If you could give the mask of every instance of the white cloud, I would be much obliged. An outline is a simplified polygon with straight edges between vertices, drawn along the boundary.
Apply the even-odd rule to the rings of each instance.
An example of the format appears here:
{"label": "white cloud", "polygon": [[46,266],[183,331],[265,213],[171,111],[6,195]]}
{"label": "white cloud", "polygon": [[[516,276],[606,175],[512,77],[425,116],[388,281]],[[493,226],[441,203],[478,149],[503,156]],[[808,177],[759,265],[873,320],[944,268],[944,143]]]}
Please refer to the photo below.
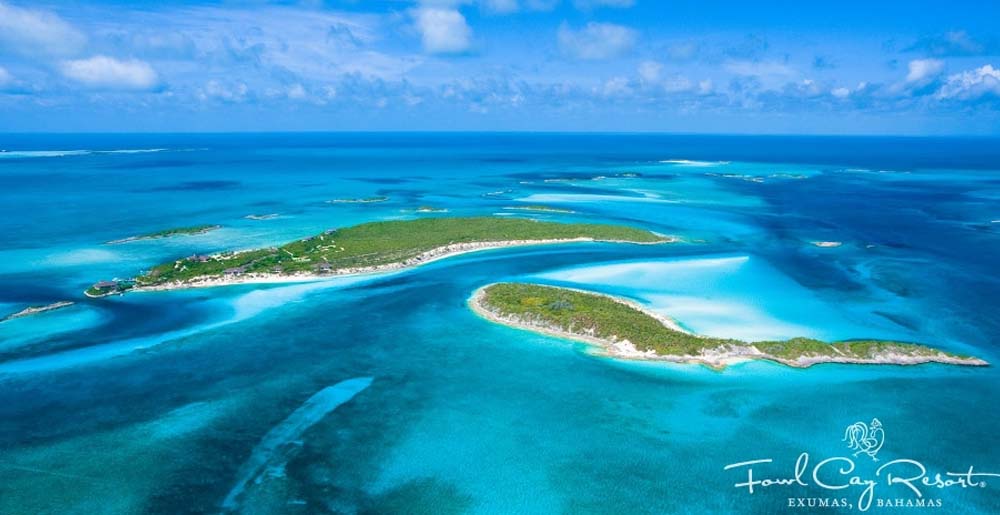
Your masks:
{"label": "white cloud", "polygon": [[841,99],[846,98],[852,93],[848,88],[844,87],[840,87],[831,90],[830,92],[832,96],[836,97]]}
{"label": "white cloud", "polygon": [[7,48],[17,53],[28,55],[44,55],[67,56],[76,54],[86,43],[86,37],[80,32],[56,15],[45,11],[19,8],[0,2],[0,48]]}
{"label": "white cloud", "polygon": [[9,72],[4,68],[0,65],[0,87],[1,87],[13,82],[13,78]]}
{"label": "white cloud", "polygon": [[304,87],[300,83],[296,83],[288,88],[287,94],[288,98],[296,100],[301,100],[307,98],[307,93]]}
{"label": "white cloud", "polygon": [[655,61],[643,61],[638,68],[638,72],[640,77],[643,81],[651,83],[659,80],[663,66],[659,63]]}
{"label": "white cloud", "polygon": [[699,82],[698,86],[698,90],[699,94],[706,95],[712,93],[714,87],[713,83],[710,79],[706,79]]}
{"label": "white cloud", "polygon": [[631,93],[632,89],[628,79],[624,77],[615,77],[606,81],[603,86],[601,92],[605,96],[611,97],[614,96],[625,96]]}
{"label": "white cloud", "polygon": [[207,82],[204,87],[199,90],[197,96],[202,100],[219,100],[224,102],[235,103],[243,102],[248,99],[249,90],[248,86],[242,82],[231,84],[224,84],[214,79]]}
{"label": "white cloud", "polygon": [[126,60],[120,60],[102,55],[98,55],[91,58],[65,61],[61,65],[61,71],[67,77],[88,86],[102,88],[138,90],[148,90],[158,85],[159,79],[154,69],[146,62],[134,59]]}
{"label": "white cloud", "polygon": [[943,69],[944,65],[943,61],[935,59],[919,59],[908,62],[908,73],[906,78],[906,82],[912,83],[925,81],[938,75]]}
{"label": "white cloud", "polygon": [[429,7],[420,7],[413,11],[417,29],[420,33],[424,50],[430,53],[461,53],[470,47],[471,31],[464,17],[458,10],[451,8]]}
{"label": "white cloud", "polygon": [[811,79],[805,79],[795,84],[791,84],[789,90],[793,91],[799,95],[806,97],[814,97],[822,95],[825,91],[822,85]]}
{"label": "white cloud", "polygon": [[985,65],[976,69],[950,75],[935,96],[940,99],[956,98],[961,99],[969,99],[978,98],[989,94],[1000,96],[1000,69],[995,68],[991,65]]}
{"label": "white cloud", "polygon": [[564,23],[558,30],[558,43],[563,52],[580,59],[593,60],[607,59],[621,55],[629,51],[635,43],[636,37],[635,31],[627,27],[608,23],[590,22],[580,30],[574,30]]}

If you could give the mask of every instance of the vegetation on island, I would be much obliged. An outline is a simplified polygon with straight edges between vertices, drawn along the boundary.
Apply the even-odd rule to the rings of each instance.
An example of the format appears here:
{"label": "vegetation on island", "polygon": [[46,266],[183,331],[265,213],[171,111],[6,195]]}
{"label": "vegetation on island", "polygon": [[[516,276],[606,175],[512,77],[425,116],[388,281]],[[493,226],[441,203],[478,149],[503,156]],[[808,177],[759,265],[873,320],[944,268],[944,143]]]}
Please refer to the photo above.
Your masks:
{"label": "vegetation on island", "polygon": [[131,280],[113,280],[111,281],[100,281],[91,286],[85,292],[85,296],[96,298],[125,293],[127,291],[135,287],[135,281]]}
{"label": "vegetation on island", "polygon": [[634,306],[606,295],[558,287],[523,283],[497,283],[482,289],[479,305],[502,320],[517,321],[519,325],[552,329],[571,334],[613,342],[628,340],[640,352],[652,351],[661,356],[697,356],[705,352],[724,351],[742,347],[767,355],[757,357],[779,361],[792,361],[803,358],[875,360],[881,355],[890,354],[920,357],[944,357],[974,361],[972,358],[951,354],[922,345],[878,340],[857,340],[829,343],[802,337],[781,341],[748,342],[732,339],[704,337],[680,331],[665,325],[662,321]]}
{"label": "vegetation on island", "polygon": [[108,242],[110,244],[124,243],[134,241],[156,239],[167,238],[175,236],[188,235],[197,235],[206,233],[215,230],[220,229],[221,225],[198,225],[194,226],[167,229],[143,235],[135,236]]}
{"label": "vegetation on island", "polygon": [[[615,241],[639,243],[656,243],[668,240],[643,229],[612,225],[577,223],[569,224],[522,219],[491,217],[437,217],[411,220],[374,222],[325,232],[319,235],[275,247],[207,256],[197,255],[158,265],[135,279],[135,286],[151,286],[206,278],[235,276],[258,273],[292,274],[297,273],[331,273],[340,270],[400,263],[429,251],[453,244],[534,240],[555,240],[583,238],[602,241]],[[106,291],[92,291],[96,296],[120,292],[120,287],[103,284]],[[121,288],[131,288],[123,282]]]}

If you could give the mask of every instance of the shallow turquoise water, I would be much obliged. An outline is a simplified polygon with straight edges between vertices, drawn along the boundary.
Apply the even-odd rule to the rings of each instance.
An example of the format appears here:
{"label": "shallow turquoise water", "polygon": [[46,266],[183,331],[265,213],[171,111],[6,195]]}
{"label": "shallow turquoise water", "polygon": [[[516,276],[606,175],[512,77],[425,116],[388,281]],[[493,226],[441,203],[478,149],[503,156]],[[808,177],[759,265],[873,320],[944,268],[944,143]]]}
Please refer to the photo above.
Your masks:
{"label": "shallow turquoise water", "polygon": [[[814,488],[741,491],[727,463],[774,457],[773,474],[787,474],[801,451],[817,457],[845,455],[844,427],[878,417],[887,432],[880,460],[913,457],[934,471],[1000,471],[996,368],[823,366],[801,371],[766,363],[747,363],[718,372],[699,367],[617,362],[594,356],[582,345],[489,324],[469,312],[464,303],[477,286],[514,278],[581,286],[635,298],[700,333],[753,339],[805,335],[831,339],[877,337],[923,342],[997,361],[997,274],[1000,176],[977,151],[945,139],[907,144],[880,140],[758,140],[597,136],[305,135],[290,142],[273,135],[245,136],[19,137],[0,145],[13,151],[167,149],[148,153],[70,153],[6,157],[0,163],[0,231],[8,237],[0,251],[0,306],[11,313],[28,305],[75,299],[72,308],[0,324],[0,513],[155,513],[218,512],[257,445],[317,392],[351,378],[372,377],[371,385],[276,447],[281,456],[239,495],[239,509],[251,513],[773,513],[787,510],[787,497],[842,496]],[[446,208],[449,215],[490,214],[633,224],[684,238],[688,243],[658,246],[588,244],[489,251],[453,258],[401,273],[286,285],[243,286],[88,300],[79,293],[95,279],[122,276],[178,255],[268,245],[367,220],[416,217],[420,204]],[[941,513],[995,513],[1000,507],[996,488],[926,491],[943,502]],[[106,241],[175,226],[220,223],[224,229],[204,235],[108,246]],[[533,213],[503,208],[543,203],[572,210],[573,214]],[[389,195],[378,204],[328,204],[326,199]],[[879,490],[885,497],[913,497],[898,485]],[[875,463],[862,454],[858,473],[872,474]],[[817,248],[810,241],[842,240],[841,248]],[[278,214],[271,220],[248,220],[248,214]]]}

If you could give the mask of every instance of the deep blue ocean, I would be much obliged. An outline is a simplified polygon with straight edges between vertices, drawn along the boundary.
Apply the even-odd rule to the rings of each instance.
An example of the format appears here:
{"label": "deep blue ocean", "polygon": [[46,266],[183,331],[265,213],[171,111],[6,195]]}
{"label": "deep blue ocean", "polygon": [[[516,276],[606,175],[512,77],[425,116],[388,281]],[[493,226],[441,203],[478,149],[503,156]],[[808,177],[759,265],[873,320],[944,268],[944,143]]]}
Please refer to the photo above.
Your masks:
{"label": "deep blue ocean", "polygon": [[[876,460],[862,453],[848,474],[828,465],[819,478],[834,486],[853,476],[878,480],[870,513],[1000,513],[1000,477],[984,478],[985,486],[910,489],[874,473],[879,465],[910,458],[936,473],[1000,472],[1000,374],[997,367],[820,365],[803,371],[769,363],[744,363],[719,372],[702,367],[624,362],[597,356],[583,345],[491,324],[470,313],[465,302],[475,288],[494,281],[524,280],[588,288],[632,298],[702,334],[754,339],[806,336],[826,339],[881,338],[923,343],[1000,362],[1000,140],[976,139],[516,134],[291,134],[225,135],[0,135],[0,317],[31,306],[73,300],[72,307],[0,323],[0,513],[429,513],[858,513],[864,486],[825,490],[809,474],[819,460],[853,454],[843,439],[848,425],[879,419],[886,437]],[[96,280],[129,277],[153,265],[187,255],[267,246],[366,221],[472,215],[627,224],[681,237],[684,243],[651,246],[578,244],[487,251],[460,256],[402,272],[303,283],[237,286],[87,299],[81,292]],[[725,470],[726,465],[763,458],[774,462],[754,466],[754,478],[788,478],[802,452],[811,456],[804,486],[734,487],[747,479],[745,468]],[[206,234],[110,245],[111,240],[197,223],[223,226]],[[878,499],[938,502],[939,508],[879,508]],[[798,499],[846,500],[848,507],[794,507]],[[328,203],[333,198],[387,196],[377,204]],[[512,209],[533,204],[561,208],[572,213],[543,213]],[[902,464],[895,475],[913,475],[913,464]],[[420,214],[419,205],[448,211]]]}

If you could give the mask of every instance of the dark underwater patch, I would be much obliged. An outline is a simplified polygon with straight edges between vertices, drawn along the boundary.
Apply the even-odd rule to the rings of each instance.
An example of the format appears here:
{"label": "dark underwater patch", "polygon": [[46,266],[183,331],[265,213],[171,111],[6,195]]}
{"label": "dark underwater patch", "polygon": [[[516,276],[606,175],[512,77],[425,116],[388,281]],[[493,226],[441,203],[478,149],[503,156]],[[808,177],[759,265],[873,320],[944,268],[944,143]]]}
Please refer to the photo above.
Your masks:
{"label": "dark underwater patch", "polygon": [[238,181],[222,180],[206,180],[204,181],[186,181],[169,185],[160,186],[144,190],[150,192],[179,191],[211,191],[230,190],[239,188],[242,183]]}

